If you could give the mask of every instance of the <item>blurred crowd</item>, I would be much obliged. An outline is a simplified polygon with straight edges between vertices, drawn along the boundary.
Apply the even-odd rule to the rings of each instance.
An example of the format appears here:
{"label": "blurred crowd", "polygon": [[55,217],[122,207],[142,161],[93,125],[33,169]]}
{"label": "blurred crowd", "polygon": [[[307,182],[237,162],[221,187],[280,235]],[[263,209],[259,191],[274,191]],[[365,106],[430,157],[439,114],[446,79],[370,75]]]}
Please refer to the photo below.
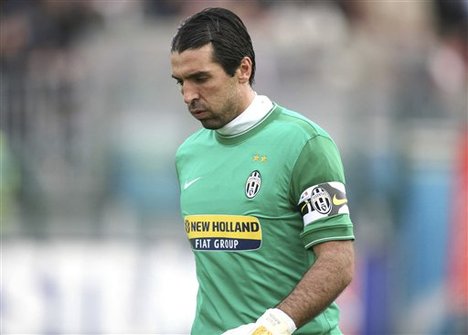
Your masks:
{"label": "blurred crowd", "polygon": [[[347,110],[358,121],[387,109],[383,104],[391,104],[390,119],[427,118],[464,118],[466,100],[460,97],[466,94],[468,2],[461,0],[408,1],[403,3],[396,1],[379,2],[343,0],[313,1],[193,1],[137,0],[133,1],[69,0],[1,0],[1,35],[0,58],[2,77],[2,146],[10,150],[4,150],[5,166],[15,165],[16,169],[5,169],[5,181],[2,187],[6,199],[17,197],[24,213],[31,212],[35,218],[44,217],[49,210],[43,195],[59,173],[60,166],[65,170],[83,169],[83,161],[92,156],[85,137],[93,136],[93,128],[86,127],[97,120],[86,116],[84,100],[106,98],[92,96],[92,92],[84,92],[92,79],[93,59],[84,59],[82,51],[90,40],[121,25],[136,23],[142,31],[135,30],[134,34],[143,34],[148,27],[155,30],[155,40],[148,39],[147,43],[162,43],[156,39],[161,26],[177,27],[175,23],[202,7],[219,5],[233,8],[244,18],[257,38],[260,65],[266,68],[263,79],[273,79],[279,84],[264,89],[279,95],[278,99],[291,99],[309,89],[320,90],[327,86],[340,92],[340,96],[330,96],[330,100],[347,99],[355,106]],[[109,190],[109,185],[102,185],[102,189],[88,190],[101,200]],[[337,123],[337,137],[350,135]],[[133,38],[121,33],[121,44]],[[374,99],[382,101],[374,106],[367,105]],[[37,234],[43,229],[36,218]],[[268,40],[275,49],[267,50]],[[280,82],[290,76],[290,82]],[[168,45],[169,36],[162,40]],[[298,97],[298,108],[303,108]],[[386,131],[375,126],[376,131]],[[291,92],[282,85],[291,87]],[[137,53],[133,58],[138,61]]]}
{"label": "blurred crowd", "polygon": [[[452,203],[453,185],[459,184],[457,173],[466,148],[468,101],[468,0],[409,0],[405,1],[317,0],[176,1],[168,0],[0,0],[0,153],[2,180],[0,187],[2,239],[30,238],[40,240],[56,237],[100,239],[113,237],[151,241],[161,236],[171,236],[182,242],[178,204],[178,188],[173,165],[175,150],[187,135],[199,126],[187,113],[170,75],[169,55],[170,41],[181,20],[203,7],[222,6],[232,9],[243,18],[252,36],[258,67],[254,88],[281,104],[304,114],[327,129],[340,147],[346,171],[353,220],[356,225],[359,252],[369,278],[365,278],[368,334],[376,334],[376,329],[402,329],[415,332],[422,327],[421,318],[429,315],[417,293],[437,281],[439,274],[427,269],[447,270],[446,260],[426,256],[426,245],[430,245],[434,254],[444,255],[454,230],[452,212],[461,210]],[[397,293],[391,293],[372,281],[383,278],[385,284],[397,286]],[[392,299],[399,295],[411,307],[399,311]],[[387,269],[397,264],[403,269],[392,273]],[[381,319],[386,311],[391,318]]]}

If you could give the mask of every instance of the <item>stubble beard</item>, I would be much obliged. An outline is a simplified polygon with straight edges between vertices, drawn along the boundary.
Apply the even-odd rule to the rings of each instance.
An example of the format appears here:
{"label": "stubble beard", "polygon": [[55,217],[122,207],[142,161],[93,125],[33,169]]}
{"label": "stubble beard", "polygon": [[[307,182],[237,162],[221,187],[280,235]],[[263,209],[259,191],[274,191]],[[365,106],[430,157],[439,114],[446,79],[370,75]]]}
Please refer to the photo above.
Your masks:
{"label": "stubble beard", "polygon": [[232,98],[228,99],[219,112],[214,112],[209,108],[203,108],[207,111],[213,116],[206,119],[199,120],[205,129],[216,130],[223,127],[237,117],[242,111],[239,111],[236,103],[235,102],[235,98],[231,97]]}

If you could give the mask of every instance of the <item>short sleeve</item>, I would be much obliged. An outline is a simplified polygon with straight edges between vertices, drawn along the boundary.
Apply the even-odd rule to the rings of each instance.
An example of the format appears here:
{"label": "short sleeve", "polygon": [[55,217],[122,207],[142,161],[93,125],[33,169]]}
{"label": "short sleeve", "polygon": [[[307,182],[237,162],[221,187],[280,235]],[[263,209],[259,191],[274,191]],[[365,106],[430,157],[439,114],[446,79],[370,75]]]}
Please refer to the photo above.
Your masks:
{"label": "short sleeve", "polygon": [[317,135],[306,142],[293,168],[290,190],[291,201],[295,204],[302,215],[304,226],[301,237],[306,248],[324,242],[334,240],[354,240],[353,225],[350,218],[343,167],[338,149],[331,138],[323,135]]}

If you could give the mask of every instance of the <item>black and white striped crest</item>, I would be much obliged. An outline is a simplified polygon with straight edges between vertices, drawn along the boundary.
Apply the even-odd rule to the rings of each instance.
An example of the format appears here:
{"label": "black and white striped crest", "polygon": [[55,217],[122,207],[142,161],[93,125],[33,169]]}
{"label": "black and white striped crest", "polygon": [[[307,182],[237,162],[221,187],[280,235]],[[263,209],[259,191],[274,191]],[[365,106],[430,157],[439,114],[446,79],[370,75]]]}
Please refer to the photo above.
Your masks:
{"label": "black and white striped crest", "polygon": [[250,199],[251,199],[256,196],[260,189],[261,185],[261,175],[259,171],[255,169],[249,176],[246,182],[245,189],[246,196]]}
{"label": "black and white striped crest", "polygon": [[320,187],[316,187],[312,190],[311,201],[311,202],[313,206],[316,211],[322,214],[328,214],[331,210],[332,209],[330,196],[326,190],[324,188]]}

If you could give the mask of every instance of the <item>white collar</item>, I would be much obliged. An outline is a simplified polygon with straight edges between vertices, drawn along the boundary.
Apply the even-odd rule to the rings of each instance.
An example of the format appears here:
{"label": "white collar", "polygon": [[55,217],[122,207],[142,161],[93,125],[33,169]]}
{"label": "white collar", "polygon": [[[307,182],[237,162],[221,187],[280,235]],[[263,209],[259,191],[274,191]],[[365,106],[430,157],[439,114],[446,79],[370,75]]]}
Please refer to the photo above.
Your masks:
{"label": "white collar", "polygon": [[234,119],[224,126],[216,130],[220,134],[225,136],[229,136],[238,135],[246,131],[256,124],[265,117],[272,108],[273,104],[271,100],[266,96],[256,94],[253,100],[246,110],[239,115]]}

